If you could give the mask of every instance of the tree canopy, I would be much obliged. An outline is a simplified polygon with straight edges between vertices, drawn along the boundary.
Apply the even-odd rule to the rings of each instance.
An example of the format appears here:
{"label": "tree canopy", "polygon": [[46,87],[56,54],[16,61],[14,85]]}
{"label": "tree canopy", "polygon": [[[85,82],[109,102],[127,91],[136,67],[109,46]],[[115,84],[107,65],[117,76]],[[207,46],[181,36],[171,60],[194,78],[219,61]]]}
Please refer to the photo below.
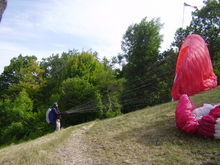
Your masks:
{"label": "tree canopy", "polygon": [[199,10],[192,12],[192,20],[189,26],[186,27],[186,29],[181,28],[177,29],[176,33],[175,34],[174,41],[172,45],[177,47],[180,48],[182,42],[188,35],[193,34],[198,34],[203,37],[203,39],[206,41],[210,54],[212,60],[216,54],[216,53],[220,51],[220,46],[219,48],[220,42],[220,23],[219,19],[220,13],[220,3],[219,3],[215,0],[206,0],[208,1],[204,1],[205,6],[204,6]]}
{"label": "tree canopy", "polygon": [[159,32],[163,25],[160,23],[160,19],[159,18],[150,20],[151,21],[147,21],[147,17],[145,17],[138,25],[137,23],[129,26],[127,30],[123,36],[123,39],[121,43],[121,47],[123,52],[122,58],[126,59],[127,64],[123,66],[123,70],[124,74],[128,76],[128,77],[146,69],[148,67],[157,61],[159,54],[159,49],[162,42],[162,36]]}

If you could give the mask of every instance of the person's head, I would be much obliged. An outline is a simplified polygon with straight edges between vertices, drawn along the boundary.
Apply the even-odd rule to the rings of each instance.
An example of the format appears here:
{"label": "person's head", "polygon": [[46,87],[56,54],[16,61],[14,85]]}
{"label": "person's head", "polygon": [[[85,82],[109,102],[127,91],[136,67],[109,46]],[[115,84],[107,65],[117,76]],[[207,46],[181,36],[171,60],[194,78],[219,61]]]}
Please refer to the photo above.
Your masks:
{"label": "person's head", "polygon": [[58,107],[58,103],[56,102],[55,102],[51,105],[54,107]]}

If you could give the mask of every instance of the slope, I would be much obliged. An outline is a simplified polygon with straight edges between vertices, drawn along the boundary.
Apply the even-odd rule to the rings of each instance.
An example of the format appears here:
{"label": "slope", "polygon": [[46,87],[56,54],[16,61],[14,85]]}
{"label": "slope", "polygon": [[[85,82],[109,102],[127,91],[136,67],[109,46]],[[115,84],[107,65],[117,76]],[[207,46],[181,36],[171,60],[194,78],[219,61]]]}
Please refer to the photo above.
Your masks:
{"label": "slope", "polygon": [[[177,104],[177,101],[175,101],[151,107],[127,114],[113,118],[99,121],[99,120],[63,129],[61,131],[50,134],[35,140],[7,147],[0,150],[0,164],[73,164],[88,165],[92,164],[96,165],[101,164],[109,165],[116,164],[124,165],[129,164],[171,164],[218,164],[220,161],[220,141],[198,137],[193,137],[178,130],[175,126],[175,108]],[[198,106],[204,103],[220,103],[220,87],[195,95],[191,97],[196,106]]]}

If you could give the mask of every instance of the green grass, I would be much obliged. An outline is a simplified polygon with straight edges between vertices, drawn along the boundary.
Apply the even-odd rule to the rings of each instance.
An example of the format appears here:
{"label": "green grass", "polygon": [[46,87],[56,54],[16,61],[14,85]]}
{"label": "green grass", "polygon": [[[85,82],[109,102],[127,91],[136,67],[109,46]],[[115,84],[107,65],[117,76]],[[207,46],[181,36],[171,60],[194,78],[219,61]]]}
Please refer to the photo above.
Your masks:
{"label": "green grass", "polygon": [[[91,158],[94,165],[101,164],[110,165],[114,164],[119,165],[135,164],[140,165],[150,164],[185,165],[191,164],[196,165],[220,164],[220,141],[198,137],[194,137],[182,132],[175,127],[175,109],[178,102],[176,101],[151,107],[113,118],[109,119],[96,121],[94,125],[82,136],[84,144],[78,144],[87,146],[85,154],[83,152],[84,157]],[[53,158],[54,151],[68,145],[65,141],[70,137],[73,132],[79,130],[88,125],[92,122],[63,129],[59,132],[55,132],[35,140],[7,147],[0,150],[0,164],[62,164],[62,158]],[[216,104],[220,103],[220,87],[215,88],[190,97],[197,107],[204,103],[212,103]]]}

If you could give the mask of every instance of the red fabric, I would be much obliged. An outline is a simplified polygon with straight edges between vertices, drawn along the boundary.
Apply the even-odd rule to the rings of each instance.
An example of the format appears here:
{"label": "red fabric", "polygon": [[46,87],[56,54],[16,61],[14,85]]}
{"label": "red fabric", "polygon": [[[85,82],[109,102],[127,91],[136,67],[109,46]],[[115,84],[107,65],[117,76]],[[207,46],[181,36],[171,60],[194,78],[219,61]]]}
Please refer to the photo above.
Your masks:
{"label": "red fabric", "polygon": [[217,118],[211,115],[206,115],[208,116],[203,116],[202,119],[203,121],[211,124],[216,124],[216,122]]}
{"label": "red fabric", "polygon": [[212,115],[216,117],[217,118],[219,118],[220,116],[220,106],[218,106],[216,107],[210,111],[210,115]]}
{"label": "red fabric", "polygon": [[196,108],[190,98],[185,94],[180,97],[178,104],[176,108],[175,114],[176,122],[176,127],[181,130],[189,134],[193,134],[197,129],[198,125],[198,122],[195,117],[192,113],[192,110]]}
{"label": "red fabric", "polygon": [[196,135],[203,137],[210,138],[214,139],[212,138],[215,138],[213,133],[211,132],[209,132],[204,129],[200,126],[197,128]]}
{"label": "red fabric", "polygon": [[182,94],[186,94],[189,96],[199,93],[203,91],[209,90],[216,87],[217,85],[217,78],[213,71],[212,63],[210,57],[208,49],[202,37],[196,34],[192,34],[187,37],[184,41],[182,45],[179,53],[177,62],[176,67],[175,78],[171,93],[174,100],[179,100],[179,98]]}
{"label": "red fabric", "polygon": [[215,138],[214,133],[215,135],[215,129],[216,119],[218,119],[213,116],[209,115],[205,116],[203,116],[199,121],[199,125],[195,134],[198,136],[209,138],[215,139],[213,138]]}
{"label": "red fabric", "polygon": [[201,119],[200,121],[199,119],[199,126],[197,127],[200,127],[205,130],[213,134],[214,136],[215,130],[215,124],[206,122],[205,121]]}
{"label": "red fabric", "polygon": [[199,120],[196,120],[195,116],[192,113],[192,112],[196,107],[195,108],[194,104],[190,98],[185,94],[184,94],[182,95],[181,95],[175,111],[176,125],[177,128],[187,133],[195,136],[199,136],[209,138],[215,138],[215,127],[216,121],[220,116],[220,105],[215,107],[216,108],[212,109],[208,115],[204,116]]}

